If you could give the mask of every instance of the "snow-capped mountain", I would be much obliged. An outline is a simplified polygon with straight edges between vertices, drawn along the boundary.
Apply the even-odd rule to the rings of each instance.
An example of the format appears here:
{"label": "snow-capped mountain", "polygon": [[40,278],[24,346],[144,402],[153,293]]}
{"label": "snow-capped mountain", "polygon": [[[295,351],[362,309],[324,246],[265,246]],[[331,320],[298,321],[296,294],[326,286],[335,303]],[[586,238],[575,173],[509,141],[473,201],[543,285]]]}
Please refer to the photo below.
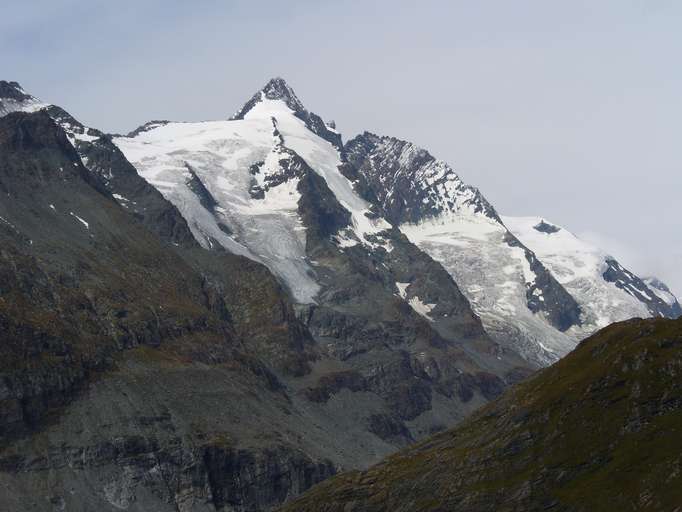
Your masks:
{"label": "snow-capped mountain", "polygon": [[348,160],[366,181],[379,202],[380,207],[408,238],[444,266],[453,276],[482,320],[487,331],[502,345],[514,347],[528,359],[542,365],[551,362],[571,349],[576,343],[567,331],[580,323],[580,310],[576,302],[537,259],[504,225],[496,211],[477,189],[464,184],[448,164],[435,158],[426,151],[410,143],[393,138],[364,133],[348,142],[346,152]]}
{"label": "snow-capped mountain", "polygon": [[[255,261],[245,268],[268,268],[295,301],[300,331],[281,346],[266,335],[263,357],[290,360],[280,353],[314,338],[315,355],[303,354],[290,365],[275,370],[301,397],[303,410],[321,408],[337,394],[342,401],[357,393],[371,398],[351,407],[354,421],[343,430],[350,436],[368,436],[378,453],[453,423],[529,372],[529,365],[513,350],[506,350],[491,339],[450,274],[391,225],[347,175],[353,172],[345,164],[339,137],[328,136],[336,131],[304,108],[282,79],[272,81],[231,120],[185,123],[153,121],[124,136],[111,136],[85,126],[56,105],[45,105],[44,110],[61,129],[99,189],[132,218],[162,239],[170,253],[178,253],[202,273],[207,290],[205,301],[217,307],[213,283],[224,271],[214,261],[226,252]],[[248,323],[259,316],[249,309],[254,297],[247,293],[245,308],[238,308],[244,288],[231,298],[237,317]],[[348,409],[322,413],[335,425],[344,423]],[[249,281],[256,296],[262,285],[257,281]],[[272,309],[273,321],[281,317],[280,307]],[[243,334],[251,336],[256,324]],[[310,367],[300,361],[314,361]],[[313,450],[327,450],[319,444]]]}
{"label": "snow-capped mountain", "polygon": [[665,285],[655,278],[641,279],[620,265],[613,257],[589,243],[582,240],[564,228],[537,217],[503,217],[504,223],[524,244],[530,248],[564,287],[576,298],[583,312],[582,329],[588,333],[614,322],[634,317],[660,316],[674,318],[680,315],[680,306]]}
{"label": "snow-capped mountain", "polygon": [[[115,142],[146,180],[160,190],[183,214],[198,241],[206,248],[218,244],[226,249],[264,263],[285,283],[299,303],[313,303],[319,290],[311,263],[306,257],[306,228],[297,210],[301,196],[299,188],[305,164],[318,174],[350,215],[339,242],[346,246],[361,242],[366,243],[391,226],[381,218],[368,216],[370,205],[355,193],[351,183],[339,170],[341,158],[336,146],[313,132],[299,114],[305,111],[291,89],[279,79],[270,83],[231,120],[193,123],[170,123],[146,129],[135,136],[117,138]],[[205,194],[197,194],[197,185],[209,192],[213,203],[208,209],[201,201]]]}
{"label": "snow-capped mountain", "polygon": [[409,142],[365,132],[344,144],[335,126],[308,110],[285,81],[278,77],[270,81],[228,120],[201,122],[151,121],[125,136],[112,137],[84,126],[58,107],[43,103],[24,92],[17,83],[3,82],[1,112],[46,110],[64,129],[90,170],[100,177],[116,200],[176,244],[198,243],[205,248],[227,250],[265,264],[281,281],[299,304],[320,307],[339,299],[342,279],[336,266],[331,271],[327,260],[318,258],[319,239],[329,243],[335,254],[347,259],[358,253],[368,261],[385,260],[374,271],[392,292],[438,330],[452,332],[453,312],[434,296],[434,290],[419,287],[415,278],[398,278],[406,269],[404,259],[393,250],[413,251],[402,245],[401,234],[421,251],[422,257],[436,261],[450,274],[456,294],[462,293],[500,349],[518,354],[535,366],[549,364],[572,349],[578,340],[607,323],[633,316],[678,316],[679,304],[663,284],[642,280],[622,267],[614,258],[581,242],[564,229],[538,221],[501,217],[478,189],[465,184],[449,165]]}
{"label": "snow-capped mountain", "polygon": [[[0,331],[9,334],[0,358],[0,394],[9,414],[0,414],[0,443],[10,438],[14,446],[0,473],[0,509],[31,508],[38,498],[48,507],[69,508],[77,501],[97,510],[119,510],[135,503],[146,510],[187,509],[269,509],[341,469],[360,469],[410,442],[453,425],[540,366],[551,363],[574,346],[579,337],[611,319],[632,315],[677,315],[680,306],[665,285],[652,278],[640,279],[596,249],[583,246],[566,231],[546,222],[502,218],[478,190],[463,183],[448,165],[406,141],[364,133],[345,145],[335,127],[307,109],[283,80],[274,78],[230,119],[202,122],[152,121],[121,137],[86,126],[59,107],[33,98],[14,82],[0,82]],[[58,495],[45,476],[79,492]]]}
{"label": "snow-capped mountain", "polygon": [[476,188],[464,184],[451,167],[413,144],[390,137],[382,137],[366,132],[348,142],[345,147],[347,159],[369,185],[383,213],[413,242],[439,262],[451,273],[481,318],[486,329],[500,344],[517,347],[526,359],[542,364],[550,363],[573,348],[577,341],[609,323],[635,316],[676,316],[679,307],[665,302],[641,280],[597,249],[581,242],[567,232],[536,220],[502,218]]}
{"label": "snow-capped mountain", "polygon": [[[378,213],[379,207],[359,190],[348,167],[338,133],[305,108],[283,79],[273,79],[230,120],[189,123],[152,123],[114,141],[148,182],[153,185],[182,213],[197,240],[206,248],[221,248],[261,262],[277,275],[299,304],[309,311],[308,324],[319,335],[337,340],[328,347],[347,356],[366,349],[367,326],[382,318],[377,312],[385,310],[386,319],[392,318],[395,300],[412,311],[400,321],[428,321],[435,336],[466,337],[481,335],[480,323],[454,281],[429,256],[419,250]],[[494,354],[499,347],[484,356],[490,364],[499,365]]]}

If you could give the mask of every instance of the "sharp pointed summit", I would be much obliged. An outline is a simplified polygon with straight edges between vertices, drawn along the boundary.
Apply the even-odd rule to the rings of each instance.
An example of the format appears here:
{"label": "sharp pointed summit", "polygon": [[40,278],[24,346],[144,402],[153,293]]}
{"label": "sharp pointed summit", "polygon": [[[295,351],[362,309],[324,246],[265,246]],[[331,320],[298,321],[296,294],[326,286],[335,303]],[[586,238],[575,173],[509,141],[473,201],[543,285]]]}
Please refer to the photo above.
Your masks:
{"label": "sharp pointed summit", "polygon": [[281,101],[289,108],[296,117],[303,121],[312,132],[331,143],[341,152],[343,151],[343,145],[341,135],[336,131],[334,123],[325,123],[323,119],[316,114],[306,109],[293,90],[283,78],[276,77],[269,80],[265,86],[261,89],[234,115],[229,119],[234,120],[242,120],[258,105],[265,101]]}
{"label": "sharp pointed summit", "polygon": [[275,77],[268,82],[260,92],[268,99],[277,100],[277,99],[282,100],[294,111],[301,111],[306,110],[305,108],[296,95],[294,91],[282,77]]}
{"label": "sharp pointed summit", "polygon": [[264,87],[254,94],[250,100],[231,118],[234,119],[243,119],[246,114],[253,109],[254,106],[265,100],[282,100],[294,113],[306,113],[307,109],[303,105],[297,96],[294,91],[284,79],[280,77],[276,77],[269,80]]}

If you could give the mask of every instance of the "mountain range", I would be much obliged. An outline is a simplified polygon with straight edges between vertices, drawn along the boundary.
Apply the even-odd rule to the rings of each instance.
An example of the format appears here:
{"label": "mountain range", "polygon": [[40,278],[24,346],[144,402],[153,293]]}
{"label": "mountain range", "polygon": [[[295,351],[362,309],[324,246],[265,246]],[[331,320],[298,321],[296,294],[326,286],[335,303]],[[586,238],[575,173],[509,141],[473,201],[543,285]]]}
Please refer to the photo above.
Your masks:
{"label": "mountain range", "polygon": [[0,82],[0,273],[0,324],[6,334],[0,376],[0,487],[0,507],[16,510],[260,510],[272,508],[341,470],[365,468],[401,447],[456,424],[511,385],[568,354],[580,340],[611,323],[635,317],[678,317],[682,312],[675,296],[657,278],[635,276],[611,256],[545,219],[502,217],[477,189],[463,183],[450,166],[409,142],[366,132],[344,143],[334,124],[307,110],[284,79],[273,78],[233,115],[217,121],[191,122],[152,121],[122,136],[85,126],[59,106],[36,99],[14,82]]}

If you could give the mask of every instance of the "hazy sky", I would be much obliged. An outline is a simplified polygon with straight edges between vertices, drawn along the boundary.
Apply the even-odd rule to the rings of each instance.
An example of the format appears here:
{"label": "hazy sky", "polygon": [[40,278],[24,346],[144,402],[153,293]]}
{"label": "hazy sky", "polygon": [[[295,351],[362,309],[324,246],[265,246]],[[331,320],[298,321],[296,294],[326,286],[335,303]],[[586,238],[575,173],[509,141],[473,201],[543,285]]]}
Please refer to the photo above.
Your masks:
{"label": "hazy sky", "polygon": [[0,24],[0,78],[19,81],[31,94],[62,106],[86,124],[114,132],[126,132],[150,119],[198,120],[222,118],[233,113],[272,76],[284,76],[308,108],[335,122],[347,139],[364,130],[410,139],[452,164],[466,182],[478,186],[503,215],[541,215],[599,243],[639,274],[657,274],[682,295],[682,142],[682,2],[649,0],[531,1],[308,1],[118,1],[29,0],[4,4]]}

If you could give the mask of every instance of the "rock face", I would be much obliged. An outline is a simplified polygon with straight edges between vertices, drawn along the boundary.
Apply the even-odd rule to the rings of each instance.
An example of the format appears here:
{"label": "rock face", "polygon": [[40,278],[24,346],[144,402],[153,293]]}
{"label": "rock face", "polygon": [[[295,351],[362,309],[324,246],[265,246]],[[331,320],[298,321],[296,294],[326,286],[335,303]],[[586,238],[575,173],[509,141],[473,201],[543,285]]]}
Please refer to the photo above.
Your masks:
{"label": "rock face", "polygon": [[292,511],[341,512],[418,511],[559,510],[566,511],[630,509],[643,510],[677,510],[682,500],[681,448],[679,431],[682,426],[682,386],[678,377],[682,367],[682,320],[638,319],[612,325],[586,340],[560,362],[516,386],[452,431],[439,434],[399,453],[367,471],[340,475],[320,484],[282,510]]}

